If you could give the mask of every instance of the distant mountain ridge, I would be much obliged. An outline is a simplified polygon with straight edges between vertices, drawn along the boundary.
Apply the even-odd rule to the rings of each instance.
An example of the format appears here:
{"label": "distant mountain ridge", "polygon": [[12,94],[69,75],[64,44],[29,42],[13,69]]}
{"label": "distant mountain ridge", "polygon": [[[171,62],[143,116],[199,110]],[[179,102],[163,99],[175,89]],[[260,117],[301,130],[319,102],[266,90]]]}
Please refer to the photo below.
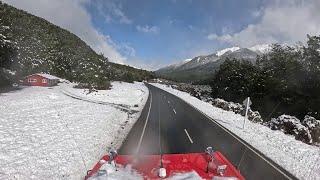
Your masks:
{"label": "distant mountain ridge", "polygon": [[214,74],[215,71],[219,69],[220,65],[228,58],[231,59],[235,59],[242,60],[242,59],[250,61],[254,63],[257,56],[266,53],[271,50],[271,45],[265,44],[261,44],[248,48],[232,47],[220,50],[212,54],[202,56],[198,56],[191,59],[191,60],[179,62],[179,63],[167,66],[156,71],[155,70],[156,75],[172,79],[178,81],[186,82],[202,80],[206,79]]}

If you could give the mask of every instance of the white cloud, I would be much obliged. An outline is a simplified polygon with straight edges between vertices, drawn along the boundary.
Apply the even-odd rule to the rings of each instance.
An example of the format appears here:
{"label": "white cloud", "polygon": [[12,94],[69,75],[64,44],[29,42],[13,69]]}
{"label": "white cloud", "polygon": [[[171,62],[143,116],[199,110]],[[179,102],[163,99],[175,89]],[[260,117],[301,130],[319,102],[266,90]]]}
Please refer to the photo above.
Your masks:
{"label": "white cloud", "polygon": [[155,34],[159,33],[160,29],[159,27],[155,26],[147,26],[149,25],[142,26],[138,25],[137,27],[136,25],[136,29],[140,32],[149,33],[155,33]]}
{"label": "white cloud", "polygon": [[132,48],[130,44],[126,43],[122,43],[121,45],[120,43],[118,50],[119,48],[119,51],[123,52],[121,53],[127,56],[132,57],[136,56],[136,52],[134,48],[133,47]]}
{"label": "white cloud", "polygon": [[83,40],[98,53],[102,53],[112,61],[114,62],[123,63],[126,61],[126,57],[122,56],[112,42],[110,37],[105,35],[97,30],[91,23],[91,17],[84,7],[85,3],[90,3],[90,0],[30,0],[26,1],[22,0],[4,0],[5,2],[14,6],[20,9],[26,10],[28,12],[37,16],[39,16],[51,22],[52,23],[68,30],[80,37]]}
{"label": "white cloud", "polygon": [[216,40],[228,42],[232,41],[232,37],[233,38],[230,34],[227,34],[219,36],[217,34],[211,33],[213,34],[210,34],[206,37],[210,40]]}
{"label": "white cloud", "polygon": [[211,40],[215,40],[219,38],[219,36],[217,34],[213,33],[212,33],[208,35],[207,38],[207,39]]}
{"label": "white cloud", "polygon": [[193,29],[194,31],[194,26],[190,25],[188,25],[188,29],[192,31]]}
{"label": "white cloud", "polygon": [[[284,0],[282,1],[276,1],[271,4],[262,10],[261,14],[260,21],[254,24],[250,24],[245,28],[239,32],[236,33],[224,34],[218,36],[217,34],[210,34],[206,37],[211,40],[216,40],[229,43],[233,45],[248,47],[256,44],[269,43],[287,43],[291,44],[300,41],[306,41],[306,34],[316,35],[320,34],[320,0]],[[256,13],[255,15],[260,15]]]}
{"label": "white cloud", "polygon": [[137,68],[142,69],[153,71],[158,70],[160,68],[168,65],[168,63],[162,63],[164,62],[158,59],[134,59],[134,58],[130,60],[130,65]]}
{"label": "white cloud", "polygon": [[113,1],[110,0],[106,2],[107,1],[103,1],[99,0],[101,1],[95,1],[94,5],[97,9],[100,14],[104,17],[106,22],[109,23],[114,22],[122,24],[131,24],[132,22],[132,20],[128,17],[125,14],[122,9],[122,8],[121,4],[117,4]]}

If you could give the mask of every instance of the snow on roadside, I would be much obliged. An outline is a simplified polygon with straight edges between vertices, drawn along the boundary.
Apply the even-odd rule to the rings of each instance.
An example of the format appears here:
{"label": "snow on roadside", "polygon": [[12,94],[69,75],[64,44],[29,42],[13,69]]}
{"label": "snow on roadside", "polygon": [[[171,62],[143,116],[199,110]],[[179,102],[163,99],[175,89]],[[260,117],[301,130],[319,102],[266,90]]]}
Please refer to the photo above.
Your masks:
{"label": "snow on roadside", "polygon": [[309,145],[297,140],[292,136],[286,135],[280,131],[274,131],[260,124],[247,121],[244,129],[242,129],[243,120],[243,116],[236,114],[233,112],[223,110],[215,107],[194,97],[189,94],[158,83],[151,83],[151,84],[177,96],[189,103],[207,115],[212,118],[247,142],[270,158],[300,179],[319,179],[320,175],[320,148],[318,147]]}
{"label": "snow on roadside", "polygon": [[[113,82],[112,90],[98,91],[96,95],[91,94],[87,96],[80,91],[72,89],[72,84],[63,84],[52,88],[42,87],[25,87],[21,90],[0,94],[0,179],[82,179],[86,173],[106,151],[109,148],[118,148],[135,122],[138,118],[148,96],[148,88],[141,83],[133,83],[135,84]],[[131,114],[113,106],[84,101],[67,96],[61,90],[66,90],[90,99],[105,101],[111,103],[121,103],[127,106],[131,110],[139,111]],[[132,107],[137,103],[139,107]]]}
{"label": "snow on roadside", "polygon": [[[71,83],[69,84],[63,84],[61,85],[63,90],[74,95],[76,95],[83,98],[88,98],[91,100],[101,102],[105,102],[133,106],[137,104],[140,104],[143,99],[139,98],[136,96],[140,97],[142,93],[143,94],[148,91],[147,88],[141,89],[141,83],[137,83],[137,82],[133,84],[123,82],[112,82],[111,85],[112,85],[112,89],[116,89],[118,91],[103,91],[99,90],[98,92],[93,92],[88,94],[88,90],[86,89],[68,88],[71,86],[76,85]],[[134,91],[129,91],[128,88],[135,89],[137,89]]]}

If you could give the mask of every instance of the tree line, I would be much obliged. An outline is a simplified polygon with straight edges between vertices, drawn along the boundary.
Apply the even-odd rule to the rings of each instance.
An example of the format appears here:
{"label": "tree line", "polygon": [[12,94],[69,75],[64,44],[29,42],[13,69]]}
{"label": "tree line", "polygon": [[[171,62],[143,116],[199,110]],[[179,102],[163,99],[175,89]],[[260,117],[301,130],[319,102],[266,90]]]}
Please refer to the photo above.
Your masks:
{"label": "tree line", "polygon": [[272,50],[268,53],[257,57],[255,64],[245,60],[227,59],[220,67],[220,68],[210,80],[210,84],[212,88],[212,96],[215,98],[222,98],[229,101],[242,102],[246,97],[250,96],[253,102],[252,108],[260,112],[266,121],[272,117],[276,117],[282,114],[286,114],[293,115],[299,118],[303,118],[306,114],[311,115],[319,119],[320,107],[320,36],[308,36],[307,44],[294,47],[275,44],[272,45]]}

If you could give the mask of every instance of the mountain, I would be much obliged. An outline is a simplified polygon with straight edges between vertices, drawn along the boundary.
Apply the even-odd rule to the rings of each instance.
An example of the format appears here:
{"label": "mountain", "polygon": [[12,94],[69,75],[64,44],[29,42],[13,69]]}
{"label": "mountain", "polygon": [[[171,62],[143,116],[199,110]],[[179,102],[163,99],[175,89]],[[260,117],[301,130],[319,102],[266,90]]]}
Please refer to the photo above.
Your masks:
{"label": "mountain", "polygon": [[[42,72],[47,73],[76,82],[82,82],[91,84],[104,86],[104,84],[110,80],[120,80],[124,81],[143,80],[153,76],[150,72],[138,69],[128,66],[109,62],[108,58],[98,54],[94,51],[83,41],[78,37],[70,32],[55,25],[39,17],[30,14],[24,11],[15,8],[0,1],[0,51],[1,55],[0,72],[1,79],[20,79],[29,74]],[[4,59],[2,54],[7,54]]]}
{"label": "mountain", "polygon": [[193,59],[186,59],[178,63],[167,66],[161,69],[165,70],[168,69],[166,70],[175,69],[181,66],[186,63],[187,63]]}
{"label": "mountain", "polygon": [[248,48],[249,49],[258,53],[264,54],[270,52],[272,48],[273,47],[269,44],[259,44],[257,45],[256,45],[252,47]]}
{"label": "mountain", "polygon": [[221,56],[226,53],[228,52],[232,52],[236,51],[240,49],[240,47],[232,47],[230,48],[223,49],[219,51],[218,51],[215,53],[217,56]]}
{"label": "mountain", "polygon": [[199,56],[192,59],[188,61],[185,61],[165,67],[155,71],[156,75],[178,81],[185,82],[204,80],[208,78],[214,74],[216,70],[218,70],[220,66],[227,58],[230,59],[247,60],[255,64],[256,57],[263,54],[269,52],[272,46],[265,44],[262,45],[258,45],[248,48],[233,47],[220,50],[212,54],[204,56]]}

